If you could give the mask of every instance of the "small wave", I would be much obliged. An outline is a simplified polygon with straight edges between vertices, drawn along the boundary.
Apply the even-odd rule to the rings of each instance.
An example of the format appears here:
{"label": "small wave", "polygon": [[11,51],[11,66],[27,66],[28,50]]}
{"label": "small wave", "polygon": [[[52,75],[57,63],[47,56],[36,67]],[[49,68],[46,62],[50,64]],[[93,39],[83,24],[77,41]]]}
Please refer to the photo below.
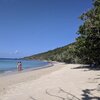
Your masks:
{"label": "small wave", "polygon": [[0,73],[4,73],[5,71],[4,70],[0,70]]}
{"label": "small wave", "polygon": [[14,71],[6,71],[3,73],[7,74],[12,72]]}

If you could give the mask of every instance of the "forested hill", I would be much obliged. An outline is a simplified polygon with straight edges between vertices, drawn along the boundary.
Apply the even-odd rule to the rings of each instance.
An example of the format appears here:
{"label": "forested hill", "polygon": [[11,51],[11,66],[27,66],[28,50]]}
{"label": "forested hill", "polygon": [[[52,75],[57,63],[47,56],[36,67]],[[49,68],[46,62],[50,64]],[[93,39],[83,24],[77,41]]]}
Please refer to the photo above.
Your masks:
{"label": "forested hill", "polygon": [[74,53],[75,49],[75,43],[72,43],[63,47],[57,48],[53,50],[50,50],[50,51],[38,54],[26,57],[24,58],[27,59],[35,59],[38,60],[36,59],[41,60],[47,60],[58,61],[70,63],[77,63],[78,59],[75,55],[75,51]]}
{"label": "forested hill", "polygon": [[77,31],[78,37],[76,38],[76,42],[63,47],[59,48],[43,53],[42,53],[28,57],[24,57],[27,59],[32,59],[49,60],[60,61],[70,63],[81,63],[90,64],[91,67],[91,65],[98,66],[100,67],[100,0],[93,0],[92,3],[93,4],[92,8],[84,13],[83,12],[79,18],[83,21],[83,24],[79,26],[78,33]]}

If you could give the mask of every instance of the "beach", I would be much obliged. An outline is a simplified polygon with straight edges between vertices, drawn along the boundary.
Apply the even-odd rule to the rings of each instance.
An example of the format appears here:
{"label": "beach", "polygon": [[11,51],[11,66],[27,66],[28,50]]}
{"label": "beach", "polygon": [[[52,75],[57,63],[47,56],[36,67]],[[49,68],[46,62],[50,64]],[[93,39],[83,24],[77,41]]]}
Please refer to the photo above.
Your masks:
{"label": "beach", "polygon": [[100,100],[100,70],[91,70],[87,68],[83,68],[81,67],[85,65],[77,64],[68,64],[56,62],[55,63],[54,61],[53,66],[41,69],[22,72],[17,73],[8,75],[0,76],[0,100]]}

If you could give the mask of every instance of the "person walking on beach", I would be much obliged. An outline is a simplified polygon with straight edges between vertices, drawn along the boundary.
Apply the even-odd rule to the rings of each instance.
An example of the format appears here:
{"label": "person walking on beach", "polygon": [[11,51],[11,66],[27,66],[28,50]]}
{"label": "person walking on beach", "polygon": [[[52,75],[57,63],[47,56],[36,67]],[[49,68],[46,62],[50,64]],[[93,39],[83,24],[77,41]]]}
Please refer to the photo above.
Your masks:
{"label": "person walking on beach", "polygon": [[22,69],[22,64],[23,63],[19,62],[18,61],[17,66],[18,71],[21,71]]}

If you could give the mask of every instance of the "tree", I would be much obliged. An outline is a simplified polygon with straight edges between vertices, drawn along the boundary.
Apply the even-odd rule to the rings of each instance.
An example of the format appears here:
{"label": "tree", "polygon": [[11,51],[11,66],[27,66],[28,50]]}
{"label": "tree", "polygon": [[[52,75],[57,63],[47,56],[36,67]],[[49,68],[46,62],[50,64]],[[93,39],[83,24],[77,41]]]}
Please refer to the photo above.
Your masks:
{"label": "tree", "polygon": [[88,11],[87,12],[82,14],[80,17],[80,18],[83,22],[84,23],[80,26],[77,34],[79,34],[79,37],[75,40],[77,40],[76,45],[77,43],[76,48],[78,57],[85,63],[89,63],[89,64],[93,63],[100,64],[100,0],[93,0],[93,8],[92,8]]}

